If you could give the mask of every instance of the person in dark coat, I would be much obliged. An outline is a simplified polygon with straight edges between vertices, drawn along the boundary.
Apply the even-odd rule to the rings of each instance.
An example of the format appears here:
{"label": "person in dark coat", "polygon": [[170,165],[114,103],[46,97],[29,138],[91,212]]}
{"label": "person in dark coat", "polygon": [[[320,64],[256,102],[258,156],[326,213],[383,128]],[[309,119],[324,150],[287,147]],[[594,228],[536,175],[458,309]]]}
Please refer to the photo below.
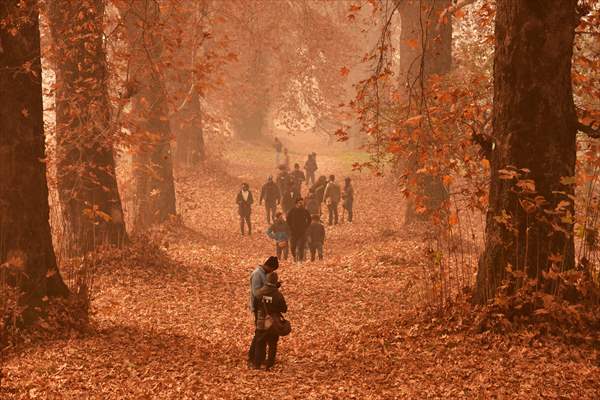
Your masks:
{"label": "person in dark coat", "polygon": [[312,222],[307,231],[307,238],[308,244],[310,251],[311,261],[315,261],[315,257],[318,252],[319,261],[323,259],[323,249],[325,238],[325,229],[323,225],[320,221],[319,216],[315,214],[316,215],[312,215]]}
{"label": "person in dark coat", "polygon": [[297,162],[294,166],[294,169],[290,175],[291,175],[293,184],[293,189],[295,197],[298,198],[302,197],[301,193],[302,185],[304,182],[306,178],[304,172],[300,170],[300,166]]}
{"label": "person in dark coat", "polygon": [[321,203],[323,202],[325,190],[327,185],[327,178],[324,176],[320,176],[312,187],[311,189],[315,194],[316,199]]}
{"label": "person in dark coat", "polygon": [[316,160],[316,153],[312,152],[314,153],[309,154],[307,159],[304,165],[304,169],[306,172],[306,179],[307,185],[314,185],[315,181],[315,173],[318,169],[318,168]]}
{"label": "person in dark coat", "polygon": [[281,154],[283,149],[283,145],[279,138],[275,137],[274,140],[273,146],[275,150],[276,154],[276,167],[279,167],[280,163]]}
{"label": "person in dark coat", "polygon": [[308,211],[304,207],[303,199],[298,199],[296,202],[295,207],[290,210],[287,216],[286,220],[290,228],[291,234],[290,243],[291,251],[295,261],[304,261],[304,252],[306,236],[306,231],[311,222],[311,217]]}
{"label": "person in dark coat", "polygon": [[281,212],[277,212],[274,222],[267,231],[267,235],[272,239],[275,240],[276,248],[276,254],[279,260],[283,255],[283,259],[287,260],[289,247],[290,229]]}
{"label": "person in dark coat", "polygon": [[335,181],[335,175],[330,175],[329,181],[325,189],[324,196],[324,201],[328,208],[329,213],[329,217],[328,224],[331,225],[333,224],[338,225],[338,205],[340,201],[341,197],[341,190],[339,186]]}
{"label": "person in dark coat", "polygon": [[261,333],[256,329],[258,322],[258,312],[260,304],[260,298],[258,292],[265,284],[267,280],[267,275],[278,269],[279,265],[277,257],[270,256],[264,263],[256,268],[250,275],[250,286],[249,307],[254,316],[254,320],[255,332],[248,353],[248,363],[250,367],[255,367],[256,342]]}
{"label": "person in dark coat", "polygon": [[[268,371],[274,365],[276,357],[279,336],[271,330],[266,330],[264,324],[266,315],[273,315],[287,312],[287,305],[283,294],[279,291],[280,285],[276,271],[272,272],[267,275],[265,285],[257,291],[258,299],[260,303],[257,314],[256,330],[257,334],[255,351],[254,368],[259,369],[263,363]],[[265,361],[267,345],[268,347],[268,355]]]}
{"label": "person in dark coat", "polygon": [[247,224],[249,236],[252,232],[251,221],[251,207],[253,203],[253,198],[252,194],[249,189],[249,185],[247,183],[243,183],[241,189],[236,198],[236,202],[238,206],[238,210],[240,217],[240,226],[241,234],[244,235],[245,233],[245,224]]}
{"label": "person in dark coat", "polygon": [[347,212],[348,218],[347,217],[348,222],[352,222],[353,218],[353,212],[354,190],[350,178],[346,177],[342,195],[343,203],[343,209]]}
{"label": "person in dark coat", "polygon": [[259,203],[260,205],[264,200],[267,220],[268,225],[275,220],[275,216],[278,204],[280,203],[281,197],[278,185],[273,182],[273,177],[269,176],[266,183],[262,186],[261,193]]}
{"label": "person in dark coat", "polygon": [[308,212],[312,215],[316,215],[320,216],[321,214],[321,202],[319,202],[311,188],[308,195],[306,199],[306,208]]}

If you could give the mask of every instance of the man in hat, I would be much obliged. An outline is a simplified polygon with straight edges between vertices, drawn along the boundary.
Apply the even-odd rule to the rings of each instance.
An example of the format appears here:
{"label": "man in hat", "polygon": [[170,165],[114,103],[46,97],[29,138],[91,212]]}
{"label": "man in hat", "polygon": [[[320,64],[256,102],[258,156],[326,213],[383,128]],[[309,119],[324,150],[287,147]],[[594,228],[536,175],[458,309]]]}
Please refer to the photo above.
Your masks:
{"label": "man in hat", "polygon": [[277,206],[280,202],[281,198],[279,187],[275,183],[272,176],[269,176],[266,183],[262,186],[259,203],[261,205],[264,199],[267,222],[269,224],[271,224],[271,221],[275,221],[275,217]]}
{"label": "man in hat", "polygon": [[279,265],[278,258],[274,256],[270,256],[264,263],[256,268],[250,275],[250,290],[249,307],[254,316],[255,332],[248,354],[248,362],[249,366],[254,367],[255,353],[256,343],[258,331],[256,330],[257,316],[259,297],[258,290],[262,288],[265,284],[268,274],[278,269]]}

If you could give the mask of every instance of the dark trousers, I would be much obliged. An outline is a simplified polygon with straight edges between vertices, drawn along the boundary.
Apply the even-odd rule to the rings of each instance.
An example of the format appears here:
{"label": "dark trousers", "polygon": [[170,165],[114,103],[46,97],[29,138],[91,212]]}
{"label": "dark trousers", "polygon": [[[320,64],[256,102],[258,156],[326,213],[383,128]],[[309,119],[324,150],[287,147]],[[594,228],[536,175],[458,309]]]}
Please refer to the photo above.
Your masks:
{"label": "dark trousers", "polygon": [[265,203],[265,208],[267,220],[267,223],[270,224],[275,221],[275,216],[277,208],[277,207],[276,203],[272,204],[269,204]]}
{"label": "dark trousers", "polygon": [[250,214],[246,215],[240,215],[240,226],[241,234],[244,235],[245,231],[245,225],[247,224],[249,234],[251,234],[252,233],[251,222]]}
{"label": "dark trousers", "polygon": [[283,255],[283,259],[286,260],[288,259],[289,248],[289,244],[288,242],[288,246],[282,247],[277,243],[276,244],[276,255],[278,259],[282,259],[282,255]]}
{"label": "dark trousers", "polygon": [[315,261],[315,257],[318,253],[318,256],[319,260],[323,260],[323,244],[312,244],[309,246],[310,250],[311,261]]}
{"label": "dark trousers", "polygon": [[[277,345],[279,336],[271,333],[269,330],[257,330],[255,333],[255,338],[254,365],[258,367],[264,364],[268,369],[274,365],[277,351]],[[268,347],[268,356],[267,353],[267,345]]]}
{"label": "dark trousers", "polygon": [[292,233],[290,240],[291,253],[295,261],[304,261],[305,245],[306,238],[304,233],[300,234],[296,234]]}
{"label": "dark trousers", "polygon": [[329,219],[328,221],[330,225],[334,224],[338,224],[338,203],[332,203],[328,205]]}
{"label": "dark trousers", "polygon": [[347,220],[348,222],[352,222],[353,218],[353,205],[351,204],[346,204],[344,207],[347,213]]}

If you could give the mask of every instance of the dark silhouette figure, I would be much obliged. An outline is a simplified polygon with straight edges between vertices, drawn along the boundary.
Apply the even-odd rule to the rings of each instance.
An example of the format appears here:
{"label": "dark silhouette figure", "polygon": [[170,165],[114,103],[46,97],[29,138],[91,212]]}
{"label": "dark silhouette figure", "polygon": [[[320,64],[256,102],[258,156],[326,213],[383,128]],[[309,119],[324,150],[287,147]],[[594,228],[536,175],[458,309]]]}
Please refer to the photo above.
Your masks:
{"label": "dark silhouette figure", "polygon": [[241,189],[236,198],[236,202],[238,206],[238,210],[240,218],[240,226],[241,234],[244,235],[245,233],[245,226],[247,224],[249,236],[252,232],[251,221],[251,209],[253,202],[253,196],[249,189],[249,185],[247,183],[243,183]]}
{"label": "dark silhouette figure", "polygon": [[296,202],[295,207],[290,210],[286,219],[291,231],[290,245],[292,254],[295,261],[304,261],[304,253],[306,236],[306,232],[311,222],[311,217],[308,211],[304,207],[303,199],[298,199]]}
{"label": "dark silhouette figure", "polygon": [[343,208],[347,213],[347,218],[348,222],[352,222],[353,218],[353,209],[354,195],[354,191],[350,177],[345,177],[345,183],[342,194],[343,203]]}
{"label": "dark silhouette figure", "polygon": [[314,153],[309,154],[307,159],[304,165],[304,169],[306,172],[306,179],[307,185],[314,185],[315,181],[315,173],[318,169],[316,158],[316,153],[312,152]]}
{"label": "dark silhouette figure", "polygon": [[275,217],[277,206],[280,202],[281,198],[279,187],[275,183],[272,176],[269,176],[266,183],[262,186],[261,193],[259,203],[260,205],[264,200],[267,222],[269,225],[273,221],[275,221]]}
{"label": "dark silhouette figure", "polygon": [[315,256],[318,254],[319,261],[323,259],[323,249],[325,238],[325,229],[322,223],[321,223],[318,215],[312,215],[312,222],[307,231],[307,238],[308,244],[310,251],[311,261],[315,261]]}
{"label": "dark silhouette figure", "polygon": [[[266,329],[265,323],[265,319],[267,315],[275,316],[287,312],[287,305],[283,295],[279,290],[280,285],[276,272],[272,272],[267,275],[266,281],[263,287],[257,291],[257,299],[260,303],[257,312],[255,354],[254,361],[254,367],[258,369],[263,363],[268,371],[274,365],[277,351],[277,345],[279,338],[278,334],[271,329]],[[265,361],[267,345],[268,347],[268,355]]]}

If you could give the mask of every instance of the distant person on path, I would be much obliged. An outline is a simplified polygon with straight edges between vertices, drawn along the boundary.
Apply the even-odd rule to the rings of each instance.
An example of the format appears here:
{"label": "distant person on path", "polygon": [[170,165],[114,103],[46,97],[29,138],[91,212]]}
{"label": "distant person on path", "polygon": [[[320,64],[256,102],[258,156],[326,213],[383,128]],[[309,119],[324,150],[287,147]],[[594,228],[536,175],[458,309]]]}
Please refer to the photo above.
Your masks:
{"label": "distant person on path", "polygon": [[280,171],[277,176],[276,182],[279,189],[281,195],[283,196],[284,193],[292,190],[293,183],[293,179],[289,173],[282,164],[279,168]]}
{"label": "distant person on path", "polygon": [[236,202],[238,206],[238,210],[240,218],[240,226],[241,234],[244,235],[245,233],[245,225],[247,224],[249,236],[252,232],[251,221],[251,207],[253,203],[253,198],[252,194],[249,189],[249,185],[246,183],[242,183],[241,189],[236,198]]}
{"label": "distant person on path", "polygon": [[272,239],[275,240],[276,248],[276,254],[278,259],[282,259],[287,260],[288,258],[289,247],[290,229],[281,212],[278,212],[273,223],[267,231],[267,235]]}
{"label": "distant person on path", "polygon": [[[277,350],[277,344],[279,339],[279,335],[271,329],[266,329],[265,324],[265,319],[267,314],[273,316],[287,312],[287,305],[283,294],[279,291],[280,285],[277,272],[272,272],[267,275],[265,285],[257,291],[257,298],[260,303],[257,313],[255,352],[254,355],[254,368],[259,369],[263,363],[267,370],[271,369],[275,362]],[[268,355],[265,360],[267,345],[268,347]]]}
{"label": "distant person on path", "polygon": [[317,199],[313,189],[310,189],[308,195],[306,199],[306,208],[308,212],[312,215],[316,215],[321,216],[321,202]]}
{"label": "distant person on path", "polygon": [[315,197],[320,204],[324,201],[324,197],[325,191],[327,184],[327,178],[324,176],[320,176],[316,182],[313,186],[312,189],[315,194]]}
{"label": "distant person on path", "polygon": [[304,173],[300,168],[300,166],[297,162],[294,166],[294,169],[290,175],[291,175],[293,184],[293,190],[296,198],[298,198],[302,197],[301,188],[302,190],[302,185],[304,182],[306,178]]}
{"label": "distant person on path", "polygon": [[287,172],[288,171],[290,170],[290,160],[289,153],[287,148],[284,148],[283,151],[283,160],[281,164],[281,166],[284,166]]}
{"label": "distant person on path", "polygon": [[339,186],[335,181],[335,175],[330,175],[328,184],[325,189],[324,196],[324,201],[328,208],[329,213],[329,217],[328,224],[331,225],[333,224],[338,225],[338,205],[340,201],[341,197],[341,190]]}
{"label": "distant person on path", "polygon": [[282,194],[281,205],[282,210],[285,215],[293,208],[295,203],[297,199],[294,192],[290,190],[288,190]]}
{"label": "distant person on path", "polygon": [[322,223],[321,223],[318,215],[312,215],[312,222],[307,231],[307,238],[308,244],[310,251],[311,261],[315,261],[315,257],[318,252],[319,261],[323,259],[323,249],[325,238],[325,229]]}
{"label": "distant person on path", "polygon": [[273,177],[269,176],[266,183],[262,186],[260,198],[259,203],[260,205],[264,200],[267,220],[268,225],[275,220],[275,216],[278,204],[280,203],[281,197],[280,191],[278,185],[273,182]]}
{"label": "distant person on path", "polygon": [[275,150],[276,154],[276,167],[279,167],[280,165],[281,154],[283,149],[283,145],[281,141],[280,141],[278,137],[275,137],[273,146]]}
{"label": "distant person on path", "polygon": [[307,159],[304,165],[304,168],[306,172],[306,181],[308,186],[310,187],[310,185],[314,185],[315,181],[315,173],[318,169],[317,163],[316,160],[316,152],[315,154],[314,152],[309,154]]}
{"label": "distant person on path", "polygon": [[258,318],[258,311],[260,304],[258,290],[262,288],[265,284],[267,279],[267,275],[278,269],[279,265],[277,257],[271,256],[264,262],[264,264],[257,267],[250,275],[250,291],[249,306],[250,310],[254,315],[255,334],[254,334],[248,354],[248,361],[249,367],[260,368],[260,365],[256,366],[255,362],[257,338],[262,334],[257,328]]}
{"label": "distant person on path", "polygon": [[290,210],[286,219],[291,231],[290,244],[291,252],[295,262],[304,261],[304,253],[306,237],[306,232],[311,222],[311,217],[308,211],[304,207],[303,199],[298,199],[296,202],[295,207]]}
{"label": "distant person on path", "polygon": [[346,177],[344,181],[345,182],[342,195],[343,203],[343,208],[347,213],[348,217],[347,218],[348,222],[352,222],[353,218],[353,212],[354,190],[351,181],[351,177]]}

